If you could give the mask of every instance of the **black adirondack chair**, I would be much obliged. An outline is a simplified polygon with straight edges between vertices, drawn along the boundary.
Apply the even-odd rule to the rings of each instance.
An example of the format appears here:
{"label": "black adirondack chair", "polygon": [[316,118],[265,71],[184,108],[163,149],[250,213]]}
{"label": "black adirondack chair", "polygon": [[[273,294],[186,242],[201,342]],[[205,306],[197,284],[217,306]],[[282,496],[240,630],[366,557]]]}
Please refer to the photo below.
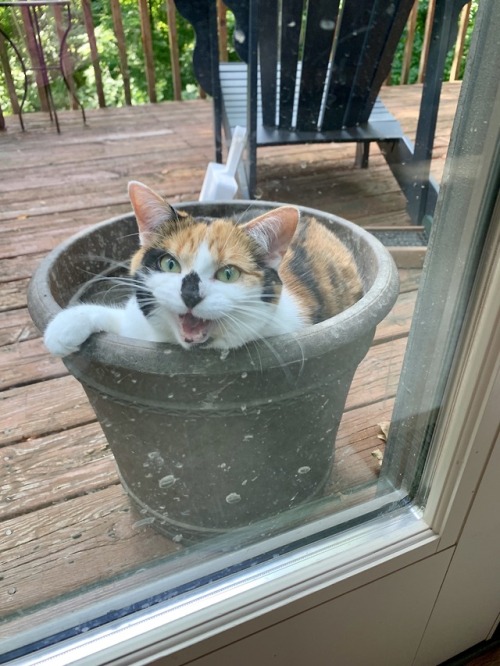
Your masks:
{"label": "black adirondack chair", "polygon": [[175,0],[179,12],[192,23],[197,36],[193,60],[195,75],[200,85],[214,100],[216,162],[222,162],[222,127],[228,144],[234,127],[240,125],[247,129],[247,143],[243,164],[239,171],[239,184],[242,197],[254,198],[256,184],[257,147],[293,143],[334,142],[356,142],[356,165],[367,168],[371,141],[377,142],[408,201],[408,209],[413,222],[418,224],[431,219],[439,190],[429,171],[445,58],[456,34],[458,14],[467,0],[438,0],[435,12],[429,57],[415,147],[404,134],[398,122],[385,107],[377,95],[389,73],[394,54],[415,0],[315,0],[226,0],[227,7],[233,11],[236,21],[234,45],[241,62],[219,62],[216,0]]}

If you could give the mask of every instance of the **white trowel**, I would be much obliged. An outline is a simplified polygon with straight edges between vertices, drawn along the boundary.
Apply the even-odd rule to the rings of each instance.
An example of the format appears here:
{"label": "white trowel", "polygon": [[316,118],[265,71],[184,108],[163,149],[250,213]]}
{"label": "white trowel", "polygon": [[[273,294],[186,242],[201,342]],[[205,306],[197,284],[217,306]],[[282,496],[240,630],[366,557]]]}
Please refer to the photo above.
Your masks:
{"label": "white trowel", "polygon": [[238,190],[238,184],[235,176],[242,154],[245,145],[246,137],[246,129],[240,126],[235,126],[232,137],[226,164],[221,164],[214,162],[209,163],[206,171],[204,181],[198,201],[223,201],[233,199]]}

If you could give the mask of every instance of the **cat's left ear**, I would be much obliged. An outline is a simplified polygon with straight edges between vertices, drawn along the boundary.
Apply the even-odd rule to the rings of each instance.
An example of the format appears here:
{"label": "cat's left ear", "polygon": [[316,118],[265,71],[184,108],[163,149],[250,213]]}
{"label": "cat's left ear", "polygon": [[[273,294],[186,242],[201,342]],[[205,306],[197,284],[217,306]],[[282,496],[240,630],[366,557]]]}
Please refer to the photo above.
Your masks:
{"label": "cat's left ear", "polygon": [[299,220],[300,215],[298,209],[292,206],[283,206],[264,214],[242,226],[245,230],[265,251],[265,260],[267,265],[277,270],[284,256],[295,233]]}
{"label": "cat's left ear", "polygon": [[148,244],[158,227],[164,224],[178,219],[175,211],[162,197],[147,186],[137,181],[130,181],[128,185],[128,192],[136,217],[139,230],[139,234],[141,246]]}

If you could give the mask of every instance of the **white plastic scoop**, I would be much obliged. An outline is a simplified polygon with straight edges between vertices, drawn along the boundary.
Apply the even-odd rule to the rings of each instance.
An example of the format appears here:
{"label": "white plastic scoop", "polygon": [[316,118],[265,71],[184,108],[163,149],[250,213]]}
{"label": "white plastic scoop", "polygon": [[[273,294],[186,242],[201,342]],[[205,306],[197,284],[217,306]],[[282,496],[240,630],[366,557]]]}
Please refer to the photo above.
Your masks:
{"label": "white plastic scoop", "polygon": [[233,133],[226,164],[221,164],[214,162],[209,162],[205,175],[203,184],[199,198],[199,201],[221,201],[233,199],[238,190],[238,184],[235,176],[242,154],[245,145],[246,137],[246,129],[240,126],[235,126]]}

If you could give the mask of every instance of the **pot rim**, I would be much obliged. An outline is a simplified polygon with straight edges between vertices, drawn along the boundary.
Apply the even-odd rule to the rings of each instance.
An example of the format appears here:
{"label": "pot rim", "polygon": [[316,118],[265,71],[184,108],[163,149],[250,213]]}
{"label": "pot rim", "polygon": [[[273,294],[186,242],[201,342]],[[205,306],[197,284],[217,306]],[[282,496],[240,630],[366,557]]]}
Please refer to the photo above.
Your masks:
{"label": "pot rim", "polygon": [[[309,215],[344,228],[367,246],[376,264],[376,276],[371,286],[356,304],[331,318],[296,333],[278,335],[257,344],[261,367],[280,366],[298,362],[301,356],[306,359],[352,344],[354,339],[364,336],[384,318],[393,306],[398,294],[399,278],[394,261],[385,247],[369,232],[349,221],[334,214],[304,206],[296,205],[301,214]],[[227,365],[219,362],[227,356],[219,349],[187,350],[173,343],[157,343],[128,338],[109,333],[99,333],[92,336],[74,356],[79,355],[98,362],[123,368],[131,367],[153,373],[188,374],[204,374],[209,370],[213,372],[227,372]],[[130,212],[103,221],[74,234],[51,251],[40,263],[31,279],[28,292],[28,305],[32,319],[42,332],[54,316],[62,309],[51,294],[49,275],[53,264],[77,241],[119,221],[135,219],[134,213]],[[269,201],[230,200],[217,202],[203,202],[195,201],[172,204],[175,209],[187,208],[204,210],[208,208],[229,207],[245,211],[251,206],[271,209],[286,205],[295,205]],[[249,370],[249,351],[243,347],[230,350],[231,365],[235,370]]]}

